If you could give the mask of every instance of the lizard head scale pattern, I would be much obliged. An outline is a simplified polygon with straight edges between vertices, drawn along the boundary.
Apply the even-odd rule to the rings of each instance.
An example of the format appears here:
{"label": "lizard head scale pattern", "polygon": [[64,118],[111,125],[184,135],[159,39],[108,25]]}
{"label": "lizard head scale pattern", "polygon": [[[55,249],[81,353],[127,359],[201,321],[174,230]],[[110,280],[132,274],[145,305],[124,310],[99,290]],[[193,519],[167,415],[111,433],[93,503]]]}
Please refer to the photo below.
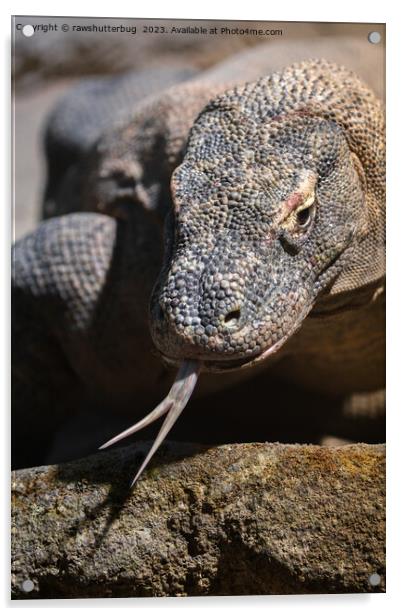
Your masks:
{"label": "lizard head scale pattern", "polygon": [[[165,263],[151,300],[151,332],[156,346],[169,361],[198,360],[206,370],[232,369],[250,365],[275,352],[300,326],[322,292],[334,287],[336,292],[349,288],[357,277],[362,282],[380,275],[383,264],[379,260],[382,229],[370,229],[373,208],[381,209],[384,151],[379,124],[381,120],[380,103],[353,73],[323,61],[310,61],[295,65],[256,82],[238,86],[211,101],[199,116],[192,128],[183,162],[175,171],[171,182],[174,210],[166,225]],[[370,245],[366,244],[369,227],[372,235]]]}

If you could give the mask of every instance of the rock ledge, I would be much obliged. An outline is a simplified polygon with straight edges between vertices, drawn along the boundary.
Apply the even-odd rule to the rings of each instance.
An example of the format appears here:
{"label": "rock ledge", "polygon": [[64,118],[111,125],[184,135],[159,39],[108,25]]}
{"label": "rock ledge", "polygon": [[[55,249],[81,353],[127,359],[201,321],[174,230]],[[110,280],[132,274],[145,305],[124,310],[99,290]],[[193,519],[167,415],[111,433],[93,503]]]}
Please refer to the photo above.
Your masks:
{"label": "rock ledge", "polygon": [[211,448],[167,442],[133,491],[127,490],[131,479],[150,443],[139,443],[61,465],[20,470],[13,473],[12,540],[12,598],[57,598],[313,593],[385,592],[385,447],[361,444],[336,447],[255,443],[228,445]]}

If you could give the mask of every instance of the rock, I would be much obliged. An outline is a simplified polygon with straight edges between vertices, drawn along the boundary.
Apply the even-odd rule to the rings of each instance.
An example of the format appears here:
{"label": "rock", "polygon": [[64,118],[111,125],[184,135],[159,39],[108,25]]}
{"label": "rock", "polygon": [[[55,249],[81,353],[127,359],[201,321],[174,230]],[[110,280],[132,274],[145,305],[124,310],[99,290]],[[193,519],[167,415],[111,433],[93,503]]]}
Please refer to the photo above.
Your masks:
{"label": "rock", "polygon": [[362,444],[331,447],[255,443],[208,447],[167,442],[132,492],[127,488],[150,443],[140,443],[62,465],[19,470],[13,473],[12,542],[12,592],[14,598],[55,598],[316,593],[384,592],[385,588],[385,447]]}

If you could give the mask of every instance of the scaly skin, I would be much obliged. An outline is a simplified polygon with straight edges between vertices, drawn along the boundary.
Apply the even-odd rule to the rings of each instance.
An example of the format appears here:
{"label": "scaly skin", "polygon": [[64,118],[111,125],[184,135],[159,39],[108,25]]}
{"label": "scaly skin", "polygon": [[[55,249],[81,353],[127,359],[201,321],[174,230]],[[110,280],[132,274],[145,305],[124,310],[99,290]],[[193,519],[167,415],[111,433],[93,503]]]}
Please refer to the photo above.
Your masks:
{"label": "scaly skin", "polygon": [[171,209],[170,180],[173,171],[181,161],[184,153],[185,143],[191,126],[197,115],[212,97],[225,89],[223,84],[216,86],[209,83],[192,82],[169,88],[161,96],[157,96],[138,105],[130,121],[104,135],[92,149],[76,169],[74,178],[69,177],[60,190],[56,210],[61,214],[77,210],[100,212],[124,220],[129,220],[132,210],[140,207],[153,213],[158,224],[162,224],[166,214]]}
{"label": "scaly skin", "polygon": [[61,191],[66,190],[63,186],[70,183],[76,172],[76,167],[105,131],[109,132],[130,119],[137,105],[143,100],[162,91],[172,85],[194,77],[196,70],[191,67],[167,65],[158,68],[126,73],[122,75],[84,79],[68,91],[57,103],[48,117],[44,131],[44,144],[47,166],[47,176],[43,208],[43,216],[47,218],[61,213],[60,208]]}
{"label": "scaly skin", "polygon": [[[14,264],[26,263],[26,269],[14,268],[16,348],[22,350],[30,337],[32,353],[16,357],[18,413],[25,418],[39,406],[26,396],[27,382],[32,390],[43,366],[35,373],[35,351],[49,335],[61,363],[60,372],[79,381],[82,406],[106,396],[116,402],[122,392],[137,400],[138,391],[158,393],[165,384],[156,378],[160,362],[148,339],[148,317],[155,346],[169,364],[193,361],[205,372],[220,371],[215,382],[222,384],[266,370],[268,355],[285,378],[336,394],[379,389],[383,381],[384,177],[383,114],[381,104],[355,75],[328,63],[314,61],[291,67],[264,79],[231,89],[208,103],[191,130],[188,146],[184,148],[187,132],[202,107],[225,87],[220,84],[184,84],[136,112],[134,121],[98,142],[79,172],[77,209],[108,213],[122,219],[117,226],[126,231],[116,234],[113,221],[98,214],[75,214],[52,221],[15,247]],[[146,307],[159,265],[160,239],[153,215],[160,221],[171,207],[166,223],[164,265],[152,296],[150,316]],[[95,298],[83,326],[71,334],[71,325],[88,305],[88,297]],[[51,408],[62,386],[48,389],[40,378],[38,385]],[[89,247],[94,242],[112,250],[106,260],[95,259]],[[41,250],[50,237],[59,248],[56,268],[54,254]],[[37,312],[37,336],[33,339],[29,330],[32,307]],[[172,169],[179,165],[172,178],[173,205],[167,185]],[[98,220],[105,232],[91,237]],[[117,171],[117,181],[110,190],[109,181]],[[86,242],[80,237],[80,224],[87,234]],[[45,371],[52,366],[50,349]],[[253,364],[253,370],[237,370]],[[33,252],[25,242],[36,244]],[[153,179],[157,190],[149,190]],[[73,209],[67,199],[66,211]]]}
{"label": "scaly skin", "polygon": [[[173,215],[167,229],[168,244],[162,274],[154,290],[151,302],[151,329],[155,343],[167,361],[176,361],[180,367],[174,384],[167,397],[145,418],[108,441],[101,448],[114,444],[165,414],[165,420],[150,450],[134,478],[135,483],[183,410],[193,390],[201,370],[231,370],[253,365],[279,353],[285,343],[301,326],[320,296],[352,291],[379,281],[384,273],[384,129],[380,103],[354,74],[323,61],[311,61],[292,66],[267,78],[235,88],[210,102],[192,126],[183,162],[172,176]],[[349,334],[353,348],[354,329]]]}
{"label": "scaly skin", "polygon": [[199,359],[205,370],[235,368],[259,361],[274,353],[298,330],[309,312],[330,294],[350,293],[369,285],[381,286],[385,271],[384,242],[384,128],[381,104],[354,74],[322,60],[295,64],[282,72],[227,92],[207,105],[192,128],[183,162],[172,175],[174,214],[167,232],[167,248],[163,270],[152,296],[151,327],[154,343],[168,360]]}

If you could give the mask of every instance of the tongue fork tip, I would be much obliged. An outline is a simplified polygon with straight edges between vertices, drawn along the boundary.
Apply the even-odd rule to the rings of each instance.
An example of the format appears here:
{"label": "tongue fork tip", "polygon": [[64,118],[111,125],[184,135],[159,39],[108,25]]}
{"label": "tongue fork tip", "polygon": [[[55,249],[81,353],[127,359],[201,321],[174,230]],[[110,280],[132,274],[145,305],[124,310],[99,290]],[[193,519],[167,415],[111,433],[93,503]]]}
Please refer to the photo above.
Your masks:
{"label": "tongue fork tip", "polygon": [[164,414],[168,413],[152,446],[132,482],[130,487],[133,487],[146,467],[156,451],[162,443],[172,427],[185,407],[195,387],[201,368],[201,364],[195,360],[182,361],[174,382],[166,398],[150,413],[141,420],[129,428],[114,437],[102,445],[99,449],[104,449],[134,433],[153,422]]}

